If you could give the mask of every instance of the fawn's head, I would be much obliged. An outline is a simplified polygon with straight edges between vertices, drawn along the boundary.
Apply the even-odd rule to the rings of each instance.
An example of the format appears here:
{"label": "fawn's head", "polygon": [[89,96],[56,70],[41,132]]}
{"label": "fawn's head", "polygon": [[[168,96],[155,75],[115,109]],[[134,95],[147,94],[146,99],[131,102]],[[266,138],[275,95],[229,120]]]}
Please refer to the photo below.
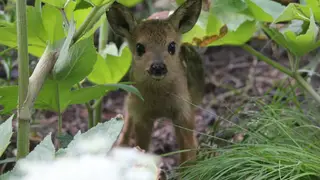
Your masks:
{"label": "fawn's head", "polygon": [[143,82],[147,80],[159,80],[165,78],[169,79],[173,77],[177,74],[182,71],[179,56],[181,42],[181,35],[191,30],[196,23],[201,11],[202,4],[202,0],[188,0],[178,8],[176,9],[172,15],[165,19],[154,19],[138,22],[128,8],[116,2],[114,2],[107,13],[107,18],[111,28],[116,34],[126,38],[133,57],[132,68],[132,74],[135,81]]}

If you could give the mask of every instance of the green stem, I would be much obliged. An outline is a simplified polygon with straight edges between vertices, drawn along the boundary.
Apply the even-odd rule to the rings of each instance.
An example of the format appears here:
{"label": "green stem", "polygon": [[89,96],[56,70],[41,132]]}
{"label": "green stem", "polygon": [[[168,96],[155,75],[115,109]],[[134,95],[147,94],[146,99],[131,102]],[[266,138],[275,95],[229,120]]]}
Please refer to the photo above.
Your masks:
{"label": "green stem", "polygon": [[271,59],[267,57],[261,53],[257,51],[250,46],[246,44],[245,44],[241,46],[242,48],[258,58],[268,64],[282,72],[288,75],[289,76],[293,77],[293,72],[289,69],[285,67]]}
{"label": "green stem", "polygon": [[26,0],[17,0],[16,3],[17,28],[17,34],[18,64],[19,70],[18,68],[19,75],[18,82],[19,82],[18,115],[18,120],[19,124],[18,125],[17,146],[18,150],[17,151],[17,159],[24,158],[29,152],[29,147],[30,141],[29,143],[30,122],[31,118],[21,118],[20,113],[27,95],[29,82],[29,69],[28,46],[27,28],[26,5]]}
{"label": "green stem", "polygon": [[89,107],[87,107],[88,113],[88,129],[92,128],[94,125],[94,120],[93,117],[94,119],[93,109],[92,109]]}
{"label": "green stem", "polygon": [[60,101],[59,97],[60,99],[59,90],[59,84],[57,84],[56,91],[57,95],[56,97],[56,101],[58,108],[58,136],[62,136],[62,116],[60,108]]}
{"label": "green stem", "polygon": [[[291,71],[287,68],[278,63],[271,59],[265,56],[248,45],[247,46],[246,44],[241,46],[243,49],[249,52],[263,61],[277,69],[282,72],[293,78],[309,93],[310,93],[313,98],[319,103],[320,103],[320,95],[313,89],[311,85],[306,82],[300,75],[298,72],[293,72]],[[295,61],[297,60],[296,58]]]}
{"label": "green stem", "polygon": [[79,28],[77,32],[74,34],[73,41],[76,42],[81,36],[82,35],[84,34],[86,29],[87,29],[88,23],[89,25],[92,21],[92,20],[95,16],[99,9],[99,7],[95,6],[94,6],[91,11],[90,13]]}
{"label": "green stem", "polygon": [[293,76],[300,85],[309,93],[310,93],[313,98],[319,103],[320,103],[320,96],[312,87],[312,86],[305,81],[298,72],[293,74],[295,75]]}
{"label": "green stem", "polygon": [[[86,101],[85,105],[87,109],[88,113],[88,129],[92,128],[94,123],[93,114],[93,107],[91,107],[91,105],[87,102]],[[77,83],[78,90],[79,89],[83,88],[81,87],[83,86],[79,83]]]}
{"label": "green stem", "polygon": [[[99,53],[103,53],[102,52],[105,48],[107,43],[108,37],[108,29],[107,18],[106,20],[105,18],[100,27],[99,42]],[[94,120],[93,124],[94,126],[103,121],[101,120],[102,112],[102,104],[103,96],[99,98],[92,107],[94,110]]]}

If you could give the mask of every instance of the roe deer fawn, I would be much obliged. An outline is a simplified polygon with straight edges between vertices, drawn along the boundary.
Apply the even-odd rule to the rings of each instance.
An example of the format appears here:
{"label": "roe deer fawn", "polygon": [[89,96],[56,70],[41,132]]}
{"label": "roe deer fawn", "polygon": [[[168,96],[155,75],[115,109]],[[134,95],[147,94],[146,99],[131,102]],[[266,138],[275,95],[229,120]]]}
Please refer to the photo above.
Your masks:
{"label": "roe deer fawn", "polygon": [[[202,6],[202,0],[187,0],[167,18],[161,19],[150,19],[138,22],[128,8],[119,3],[114,2],[106,13],[109,24],[113,31],[126,39],[133,58],[130,71],[130,80],[134,82],[136,87],[140,92],[145,100],[143,101],[133,94],[129,94],[126,100],[126,106],[125,125],[119,139],[119,146],[129,146],[129,141],[131,132],[135,133],[135,137],[136,145],[147,151],[151,138],[154,120],[160,117],[166,117],[171,119],[174,124],[188,129],[195,130],[194,109],[191,104],[198,104],[202,102],[204,83],[204,74],[201,57],[192,46],[181,43],[181,36],[192,29],[196,22],[200,14]],[[180,149],[191,149],[191,151],[184,152],[180,154],[180,163],[190,160],[194,160],[196,156],[197,141],[192,131],[183,129],[176,127],[175,132],[177,138],[177,142]]]}

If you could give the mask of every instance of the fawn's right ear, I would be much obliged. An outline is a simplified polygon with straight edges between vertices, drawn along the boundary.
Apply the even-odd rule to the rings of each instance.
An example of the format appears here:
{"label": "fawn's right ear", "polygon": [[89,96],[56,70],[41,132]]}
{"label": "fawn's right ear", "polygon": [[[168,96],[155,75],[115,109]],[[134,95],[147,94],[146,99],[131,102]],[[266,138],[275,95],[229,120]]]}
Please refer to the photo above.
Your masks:
{"label": "fawn's right ear", "polygon": [[109,24],[112,30],[117,34],[121,36],[123,36],[127,38],[130,37],[131,33],[133,29],[136,25],[137,24],[136,20],[133,15],[128,8],[121,4],[115,1],[110,7],[108,11],[106,13]]}

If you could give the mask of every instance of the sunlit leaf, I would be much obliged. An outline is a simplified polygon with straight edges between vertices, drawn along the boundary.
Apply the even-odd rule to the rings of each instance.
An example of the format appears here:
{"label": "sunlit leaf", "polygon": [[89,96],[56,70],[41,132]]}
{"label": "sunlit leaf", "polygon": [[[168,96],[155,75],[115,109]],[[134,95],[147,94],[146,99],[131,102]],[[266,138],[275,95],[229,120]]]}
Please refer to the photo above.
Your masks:
{"label": "sunlit leaf", "polygon": [[106,84],[104,85],[97,85],[89,87],[87,87],[76,90],[71,91],[70,95],[69,96],[70,100],[70,104],[81,104],[85,102],[87,102],[93,99],[97,99],[106,94],[106,92],[115,90],[120,89],[122,89],[128,92],[130,92],[136,95],[143,100],[143,98],[139,91],[133,86],[132,85],[120,84]]}
{"label": "sunlit leaf", "polygon": [[116,0],[84,0],[90,3],[95,6],[102,6],[106,4],[111,3]]}
{"label": "sunlit leaf", "polygon": [[42,2],[49,4],[58,8],[63,8],[67,2],[67,1],[71,1],[69,0],[42,0]]}
{"label": "sunlit leaf", "polygon": [[[106,52],[104,58],[100,55],[98,55],[98,58],[96,63],[94,66],[93,70],[89,76],[88,77],[89,80],[97,84],[101,84],[116,83],[120,81],[122,77],[126,74],[130,66],[132,57],[131,53],[129,49],[125,44],[120,48],[120,52],[118,54],[118,49],[114,43],[107,45]],[[107,52],[107,51],[111,49],[114,49],[110,52]]]}
{"label": "sunlit leaf", "polygon": [[300,20],[309,21],[310,9],[308,6],[292,3],[290,3],[283,11],[274,21],[274,23],[289,21],[293,20],[294,19]]}
{"label": "sunlit leaf", "polygon": [[319,30],[318,26],[316,25],[314,19],[314,17],[311,13],[309,27],[306,33],[304,34],[298,34],[298,35],[289,29],[288,29],[285,31],[283,33],[286,39],[289,43],[295,54],[302,56],[314,49],[317,43],[317,37]]}
{"label": "sunlit leaf", "polygon": [[270,22],[274,21],[282,12],[285,8],[285,6],[284,6],[279,3],[272,0],[246,0],[249,10],[257,21]]}
{"label": "sunlit leaf", "polygon": [[91,37],[79,41],[72,45],[69,50],[68,52],[68,56],[60,61],[57,61],[53,69],[53,74],[55,79],[59,81],[63,81],[68,83],[70,84],[74,84],[85,78],[92,70],[97,58],[97,56],[95,48],[93,42],[93,37]]}
{"label": "sunlit leaf", "polygon": [[137,5],[137,4],[142,2],[142,0],[118,0],[116,1],[128,7],[132,7],[136,5]]}
{"label": "sunlit leaf", "polygon": [[47,31],[48,40],[52,43],[57,40],[61,40],[65,35],[64,34],[63,24],[63,20],[61,12],[56,8],[50,5],[44,5],[42,9],[42,19],[46,33]]}
{"label": "sunlit leaf", "polygon": [[0,105],[3,106],[3,109],[0,109],[0,114],[4,114],[11,113],[11,111],[17,108],[18,92],[18,86],[3,86],[1,87],[0,88]]}

